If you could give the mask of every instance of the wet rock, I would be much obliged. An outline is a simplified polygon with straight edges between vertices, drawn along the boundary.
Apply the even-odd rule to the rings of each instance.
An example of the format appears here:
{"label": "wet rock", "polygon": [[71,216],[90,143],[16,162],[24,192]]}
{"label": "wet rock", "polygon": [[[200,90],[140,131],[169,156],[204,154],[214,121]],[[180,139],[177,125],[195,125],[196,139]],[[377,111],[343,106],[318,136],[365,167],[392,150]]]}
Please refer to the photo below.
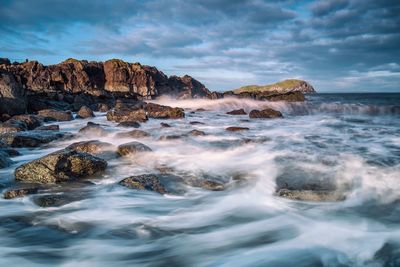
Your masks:
{"label": "wet rock", "polygon": [[21,155],[18,151],[12,148],[7,144],[0,140],[0,154],[1,152],[6,154],[6,156],[13,157],[13,156],[17,156]]}
{"label": "wet rock", "polygon": [[68,138],[73,136],[69,133],[54,131],[50,131],[34,130],[32,131],[25,131],[21,132],[11,133],[4,134],[0,136],[0,140],[12,147],[37,147],[43,144],[46,144],[56,140]]}
{"label": "wet rock", "polygon": [[150,118],[161,119],[175,119],[184,118],[185,116],[184,110],[181,108],[174,108],[167,106],[160,105],[152,103],[147,103],[145,106],[145,110],[147,114]]}
{"label": "wet rock", "polygon": [[108,134],[108,132],[99,124],[91,122],[88,122],[87,125],[79,130],[79,133],[83,135],[89,135],[100,136],[104,136]]}
{"label": "wet rock", "polygon": [[60,207],[71,203],[74,202],[82,200],[85,198],[83,194],[79,194],[75,193],[74,194],[68,193],[62,193],[58,194],[50,194],[37,196],[33,198],[33,202],[37,205],[44,208],[49,207]]}
{"label": "wet rock", "polygon": [[0,124],[0,134],[18,132],[27,130],[27,126],[25,122],[13,120],[9,120],[5,122]]}
{"label": "wet rock", "polygon": [[111,108],[108,104],[104,103],[98,103],[91,106],[94,111],[105,112],[109,111]]}
{"label": "wet rock", "polygon": [[259,111],[261,110],[253,110],[249,113],[249,117],[253,119],[256,118],[267,118],[265,119],[272,118],[279,118],[283,117],[282,113],[278,111],[274,110],[270,108],[266,108],[266,109]]}
{"label": "wet rock", "polygon": [[6,114],[13,115],[26,113],[27,103],[25,95],[25,91],[21,83],[15,75],[5,70],[0,68],[0,114]]}
{"label": "wet rock", "polygon": [[60,129],[59,125],[47,125],[45,126],[41,126],[37,128],[36,129],[36,130],[45,131],[59,131]]}
{"label": "wet rock", "polygon": [[161,124],[160,122],[161,127],[165,128],[169,128],[172,127],[170,124],[162,122]]}
{"label": "wet rock", "polygon": [[168,192],[167,191],[163,184],[162,184],[157,176],[153,174],[145,174],[143,175],[132,176],[127,178],[126,178],[119,182],[120,185],[133,189],[145,190],[152,191],[162,194],[166,194]]}
{"label": "wet rock", "polygon": [[195,182],[191,184],[191,185],[195,187],[199,187],[207,190],[216,191],[221,191],[225,189],[224,185],[222,183],[210,180],[199,180]]}
{"label": "wet rock", "polygon": [[298,190],[280,189],[277,193],[278,196],[294,200],[309,201],[321,202],[326,201],[330,202],[335,201],[340,201],[345,199],[345,195],[341,192],[337,191],[319,190]]}
{"label": "wet rock", "polygon": [[36,194],[37,193],[39,189],[36,187],[28,187],[26,188],[20,188],[10,189],[5,192],[4,193],[3,195],[5,199],[12,199],[17,198],[24,197],[28,195]]}
{"label": "wet rock", "polygon": [[117,137],[126,138],[142,138],[150,136],[151,135],[147,132],[140,130],[133,130],[128,132],[118,133],[116,135]]}
{"label": "wet rock", "polygon": [[245,131],[250,129],[246,127],[242,127],[232,126],[233,127],[229,127],[224,130],[234,132],[241,131]]}
{"label": "wet rock", "polygon": [[121,108],[123,109],[118,109],[110,110],[107,114],[107,120],[111,121],[122,122],[129,122],[133,121],[140,122],[145,122],[149,119],[148,118],[144,109],[138,108],[132,108],[134,109],[126,108]]}
{"label": "wet rock", "polygon": [[67,147],[66,149],[71,150],[78,152],[83,152],[100,158],[107,159],[115,158],[117,156],[116,152],[117,148],[113,145],[109,143],[96,140],[89,140],[91,141],[87,141],[77,142],[72,144]]}
{"label": "wet rock", "polygon": [[207,111],[207,110],[203,108],[199,108],[195,110],[197,111],[195,112],[202,112]]}
{"label": "wet rock", "polygon": [[244,115],[248,114],[243,110],[245,109],[239,109],[237,110],[233,110],[226,113],[226,114],[231,115]]}
{"label": "wet rock", "polygon": [[203,131],[197,130],[196,130],[197,129],[190,131],[188,134],[192,136],[203,136],[207,134]]}
{"label": "wet rock", "polygon": [[197,121],[191,121],[190,124],[193,125],[205,125],[205,123]]}
{"label": "wet rock", "polygon": [[12,121],[17,121],[25,123],[28,130],[32,130],[42,125],[42,122],[41,118],[35,115],[16,115],[11,118]]}
{"label": "wet rock", "polygon": [[171,140],[175,140],[180,139],[184,136],[178,135],[163,135],[161,136],[160,136],[159,140],[164,141]]}
{"label": "wet rock", "polygon": [[86,118],[95,117],[94,113],[93,112],[90,108],[86,106],[82,106],[77,113],[77,118]]}
{"label": "wet rock", "polygon": [[108,163],[104,160],[86,153],[79,152],[67,149],[57,151],[45,156],[22,165],[15,169],[14,175],[17,181],[29,182],[46,184],[49,183],[55,183],[74,180],[86,177],[105,170]]}
{"label": "wet rock", "polygon": [[131,142],[118,146],[118,154],[122,156],[124,156],[136,154],[142,152],[148,152],[153,151],[149,147],[139,142],[134,141],[132,142]]}
{"label": "wet rock", "polygon": [[0,169],[3,168],[9,167],[9,166],[13,164],[13,162],[9,157],[9,155],[5,152],[0,150]]}
{"label": "wet rock", "polygon": [[124,121],[126,122],[122,122],[117,125],[119,127],[127,127],[138,128],[140,127],[140,123],[136,121]]}
{"label": "wet rock", "polygon": [[73,120],[73,117],[71,112],[69,111],[65,111],[50,109],[46,109],[38,111],[38,115],[39,115],[45,118],[45,120],[50,121],[69,121]]}

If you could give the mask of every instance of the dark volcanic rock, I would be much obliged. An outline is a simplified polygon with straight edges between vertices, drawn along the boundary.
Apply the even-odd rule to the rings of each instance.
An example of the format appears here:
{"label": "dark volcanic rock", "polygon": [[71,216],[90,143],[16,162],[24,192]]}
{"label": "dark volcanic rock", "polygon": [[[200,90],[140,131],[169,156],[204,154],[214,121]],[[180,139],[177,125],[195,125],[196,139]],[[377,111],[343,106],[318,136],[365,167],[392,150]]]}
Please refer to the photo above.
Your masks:
{"label": "dark volcanic rock", "polygon": [[246,127],[242,127],[232,126],[233,127],[229,127],[224,130],[234,132],[239,131],[243,131],[248,130],[250,129]]}
{"label": "dark volcanic rock", "polygon": [[228,112],[225,114],[232,115],[244,115],[248,114],[243,110],[245,109],[240,109],[236,110],[233,110],[229,112]]}
{"label": "dark volcanic rock", "polygon": [[45,120],[56,121],[69,121],[73,120],[73,117],[71,112],[69,111],[65,111],[49,109],[44,109],[46,110],[40,110],[37,114],[45,118]]}
{"label": "dark volcanic rock", "polygon": [[55,140],[60,139],[71,137],[71,134],[62,132],[54,131],[50,131],[32,130],[34,131],[29,131],[10,133],[4,134],[0,136],[0,140],[12,147],[37,147],[43,144],[49,143]]}
{"label": "dark volcanic rock", "polygon": [[256,118],[279,118],[283,117],[282,113],[278,111],[268,108],[265,109],[260,111],[258,110],[253,110],[249,113],[249,117],[253,119]]}
{"label": "dark volcanic rock", "polygon": [[88,122],[87,125],[79,130],[79,133],[83,135],[84,135],[103,136],[108,134],[108,132],[99,124],[91,122]]}
{"label": "dark volcanic rock", "polygon": [[127,127],[138,128],[140,127],[140,123],[136,121],[125,121],[120,123],[116,126],[123,127]]}
{"label": "dark volcanic rock", "polygon": [[95,117],[94,113],[93,112],[90,108],[86,106],[82,106],[78,112],[77,113],[77,118],[86,118]]}
{"label": "dark volcanic rock", "polygon": [[147,114],[150,118],[161,119],[175,119],[184,118],[185,116],[184,110],[180,108],[174,108],[167,106],[160,105],[152,103],[147,103],[145,106],[145,110]]}
{"label": "dark volcanic rock", "polygon": [[88,154],[67,149],[64,149],[50,154],[22,165],[15,170],[15,180],[20,181],[38,183],[54,183],[73,180],[86,177],[92,175],[105,169],[107,165],[106,161]]}
{"label": "dark volcanic rock", "polygon": [[156,192],[162,194],[166,194],[167,192],[166,188],[164,186],[156,175],[150,174],[146,174],[142,175],[133,176],[126,178],[119,182],[119,184],[132,189],[147,190]]}
{"label": "dark volcanic rock", "polygon": [[144,152],[148,152],[153,151],[149,147],[139,142],[134,141],[129,143],[128,143],[118,146],[118,154],[120,154],[122,156],[132,155],[137,153]]}
{"label": "dark volcanic rock", "polygon": [[118,133],[116,135],[117,137],[128,138],[142,138],[150,136],[151,135],[147,132],[140,130],[131,130],[133,131]]}
{"label": "dark volcanic rock", "polygon": [[20,188],[10,189],[5,192],[4,193],[3,195],[5,199],[11,199],[15,198],[24,197],[28,195],[36,194],[38,192],[38,188],[36,187],[27,187],[25,188]]}

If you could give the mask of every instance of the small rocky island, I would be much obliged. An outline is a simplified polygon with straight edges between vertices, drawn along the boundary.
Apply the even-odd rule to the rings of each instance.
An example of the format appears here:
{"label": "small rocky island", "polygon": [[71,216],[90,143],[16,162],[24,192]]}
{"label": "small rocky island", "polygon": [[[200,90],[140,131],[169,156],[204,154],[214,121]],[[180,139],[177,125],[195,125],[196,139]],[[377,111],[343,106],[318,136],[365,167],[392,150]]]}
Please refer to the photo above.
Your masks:
{"label": "small rocky island", "polygon": [[[272,103],[276,101],[301,102],[305,100],[304,93],[314,92],[314,88],[305,81],[289,80],[266,86],[248,86],[225,92],[211,92],[202,83],[187,75],[182,77],[168,76],[154,67],[113,59],[103,62],[70,59],[55,65],[46,66],[36,61],[21,63],[12,63],[7,59],[0,59],[0,168],[15,168],[14,177],[4,191],[4,198],[9,199],[45,192],[60,191],[60,187],[55,185],[70,183],[81,183],[79,187],[86,187],[85,179],[100,175],[108,168],[108,161],[151,153],[153,149],[138,140],[152,137],[153,132],[136,129],[152,120],[180,120],[185,118],[186,112],[204,114],[205,109],[190,110],[158,104],[152,101],[162,96],[168,96],[177,100],[206,99],[217,101],[224,99],[248,99]],[[187,177],[178,175],[166,167],[158,166],[159,173],[140,174],[124,178],[119,184],[133,189],[154,191],[163,194],[182,194],[182,185],[218,191],[231,187],[232,181],[213,179],[205,177]],[[294,199],[317,200],[338,200],[343,197],[333,185],[316,185],[291,186],[290,181],[278,181],[277,195]],[[86,137],[86,140],[72,143],[66,147],[22,164],[14,163],[13,157],[19,156],[24,149],[39,149],[64,140],[72,140]],[[266,106],[261,109],[246,110],[242,108],[226,112],[226,116],[243,117],[241,121],[282,118],[283,114],[278,110]],[[107,125],[92,122],[100,114],[113,124],[114,129],[128,129],[116,134],[116,138],[133,139],[119,146],[93,138],[108,136]],[[66,186],[65,194],[47,195],[35,202],[42,206],[62,205],[76,198],[70,196],[71,188]],[[194,128],[185,134],[179,135],[158,135],[157,140],[162,141],[181,140],[185,138],[199,138],[207,136],[207,132]],[[81,119],[87,124],[76,133],[60,130],[60,124]],[[220,125],[228,134],[240,134],[251,129],[238,125]],[[169,123],[161,122],[159,132],[172,127]],[[207,124],[205,122],[191,121],[187,125],[194,126]],[[244,144],[255,140],[243,139]]]}

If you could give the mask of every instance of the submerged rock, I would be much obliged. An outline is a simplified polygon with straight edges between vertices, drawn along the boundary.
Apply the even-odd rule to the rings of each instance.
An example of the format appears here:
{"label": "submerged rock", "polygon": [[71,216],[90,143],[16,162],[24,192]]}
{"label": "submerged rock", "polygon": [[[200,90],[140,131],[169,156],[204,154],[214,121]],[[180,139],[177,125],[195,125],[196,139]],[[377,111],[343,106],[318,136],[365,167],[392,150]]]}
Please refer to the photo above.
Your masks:
{"label": "submerged rock", "polygon": [[266,108],[266,109],[259,111],[261,110],[253,110],[249,113],[249,117],[253,119],[256,118],[279,118],[283,117],[282,113],[278,111],[274,110],[270,108]]}
{"label": "submerged rock", "polygon": [[5,192],[4,193],[3,195],[5,199],[12,199],[17,198],[24,197],[28,195],[36,194],[38,192],[39,188],[37,187],[26,187],[24,188],[20,188],[10,189]]}
{"label": "submerged rock", "polygon": [[0,136],[0,140],[12,147],[37,147],[43,144],[49,143],[55,140],[67,138],[73,136],[69,133],[54,131],[50,131],[34,130],[32,131],[28,131],[12,133],[4,134]]}
{"label": "submerged rock", "polygon": [[45,118],[45,120],[52,121],[69,121],[73,120],[73,116],[71,112],[69,111],[65,111],[50,109],[39,110],[38,115],[39,115]]}
{"label": "submerged rock", "polygon": [[9,154],[8,154],[5,152],[1,150],[0,151],[0,169],[3,168],[9,167],[9,166],[13,164],[13,161],[9,158]]}
{"label": "submerged rock", "polygon": [[246,127],[242,127],[232,126],[233,127],[229,127],[224,130],[234,132],[241,131],[245,131],[250,129]]}
{"label": "submerged rock", "polygon": [[59,131],[60,129],[59,125],[48,125],[46,126],[41,126],[37,128],[36,129],[36,130],[47,131],[47,130],[54,131]]}
{"label": "submerged rock", "polygon": [[27,130],[28,128],[25,122],[13,120],[7,120],[6,122],[2,123],[0,123],[0,134],[18,132]]}
{"label": "submerged rock", "polygon": [[86,153],[79,152],[67,149],[63,149],[52,153],[41,158],[32,161],[22,165],[15,170],[14,174],[17,181],[31,182],[36,183],[54,183],[73,180],[86,177],[104,170],[108,163],[104,160]]}
{"label": "submerged rock", "polygon": [[159,140],[161,141],[174,140],[180,139],[184,136],[178,135],[164,135],[160,136]]}
{"label": "submerged rock", "polygon": [[117,125],[117,126],[122,127],[127,127],[138,128],[140,127],[140,123],[136,121],[124,121],[126,122],[122,122]]}
{"label": "submerged rock", "polygon": [[82,106],[77,113],[77,118],[86,118],[95,117],[94,113],[93,112],[90,108],[86,106]]}
{"label": "submerged rock", "polygon": [[191,130],[188,134],[188,135],[195,136],[203,136],[207,134],[203,131],[198,130],[194,129],[195,130]]}
{"label": "submerged rock", "polygon": [[191,121],[190,124],[193,125],[205,125],[205,123],[197,121]]}
{"label": "submerged rock", "polygon": [[298,190],[280,189],[277,193],[278,196],[294,200],[309,201],[317,201],[315,202],[328,201],[330,202],[335,201],[340,201],[345,199],[345,195],[341,192],[337,191],[321,190]]}
{"label": "submerged rock", "polygon": [[39,117],[35,115],[16,115],[11,118],[10,121],[16,121],[25,123],[27,130],[32,130],[42,125],[42,119]]}
{"label": "submerged rock", "polygon": [[129,143],[128,143],[118,146],[118,154],[122,156],[132,155],[137,153],[144,152],[148,152],[153,151],[149,147],[139,142],[134,141]]}
{"label": "submerged rock", "polygon": [[244,115],[248,114],[243,110],[245,109],[240,109],[236,110],[233,110],[229,112],[228,112],[225,114],[232,115]]}
{"label": "submerged rock", "polygon": [[92,140],[88,141],[83,141],[74,143],[68,146],[66,149],[75,151],[87,153],[93,156],[99,157],[104,159],[108,159],[115,158],[117,155],[116,151],[117,149],[115,146],[109,143],[96,140]]}
{"label": "submerged rock", "polygon": [[137,129],[127,132],[117,133],[116,135],[117,137],[128,138],[142,138],[150,136],[151,135],[147,132],[140,130],[135,130]]}
{"label": "submerged rock", "polygon": [[160,122],[161,127],[166,128],[171,128],[172,126],[170,124],[162,122],[161,124]]}
{"label": "submerged rock", "polygon": [[33,198],[33,202],[37,205],[43,208],[50,207],[60,207],[76,201],[79,201],[85,199],[85,197],[82,193],[78,194],[75,191],[72,195],[72,193],[49,194],[37,196]]}
{"label": "submerged rock", "polygon": [[108,132],[99,124],[91,122],[88,122],[87,125],[79,130],[79,133],[84,135],[88,135],[103,136],[108,134]]}
{"label": "submerged rock", "polygon": [[162,194],[166,194],[167,192],[166,188],[164,186],[156,175],[152,174],[144,174],[142,175],[132,176],[124,179],[118,183],[121,185],[132,189],[135,189],[153,191]]}

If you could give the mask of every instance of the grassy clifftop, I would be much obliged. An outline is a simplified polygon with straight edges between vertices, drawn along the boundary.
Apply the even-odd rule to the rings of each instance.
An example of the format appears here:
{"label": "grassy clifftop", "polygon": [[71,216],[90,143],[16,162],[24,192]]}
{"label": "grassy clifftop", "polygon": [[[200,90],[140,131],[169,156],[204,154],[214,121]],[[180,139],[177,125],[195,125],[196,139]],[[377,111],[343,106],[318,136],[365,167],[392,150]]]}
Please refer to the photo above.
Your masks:
{"label": "grassy clifftop", "polygon": [[284,92],[294,91],[309,92],[315,92],[314,88],[308,83],[306,81],[295,79],[289,79],[282,81],[272,84],[260,86],[258,85],[250,85],[241,87],[237,89],[233,90],[233,92],[237,94],[245,92],[267,92],[271,91]]}

